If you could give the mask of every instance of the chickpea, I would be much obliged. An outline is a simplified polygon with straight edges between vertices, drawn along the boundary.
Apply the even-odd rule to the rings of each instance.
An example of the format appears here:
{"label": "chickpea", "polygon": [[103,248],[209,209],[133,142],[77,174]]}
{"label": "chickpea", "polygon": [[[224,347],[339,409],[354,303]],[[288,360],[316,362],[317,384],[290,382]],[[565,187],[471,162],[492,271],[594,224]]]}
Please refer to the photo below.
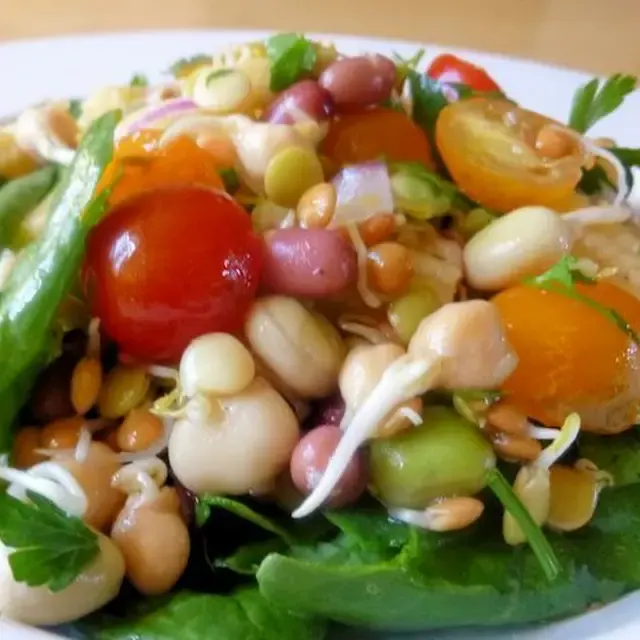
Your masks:
{"label": "chickpea", "polygon": [[396,295],[402,292],[408,285],[413,274],[413,266],[410,251],[401,244],[393,242],[386,242],[373,246],[368,254],[367,271],[369,281],[374,288],[381,293],[391,295]]}
{"label": "chickpea", "polygon": [[111,486],[111,479],[121,466],[112,449],[102,442],[91,442],[86,460],[81,461],[65,456],[55,460],[64,467],[75,477],[87,496],[88,504],[84,519],[87,524],[99,530],[109,527],[124,504],[125,498],[121,492]]}
{"label": "chickpea", "polygon": [[422,321],[410,342],[407,352],[414,357],[433,358],[434,354],[442,358],[442,368],[439,376],[439,386],[450,389],[472,388],[487,389],[498,388],[517,366],[517,357],[507,340],[498,310],[492,303],[482,300],[471,300],[445,305]]}
{"label": "chickpea", "polygon": [[296,299],[282,296],[269,296],[257,300],[248,314],[245,326],[246,335],[253,351],[261,360],[285,385],[301,398],[321,398],[331,394],[337,385],[338,376],[344,355],[344,348],[340,337],[336,330],[324,317],[311,313]]}
{"label": "chickpea", "polygon": [[[309,494],[316,486],[322,476],[330,458],[342,437],[342,432],[338,427],[330,425],[322,425],[307,433],[300,441],[294,450],[290,465],[291,476],[297,489],[305,495]],[[350,462],[346,470],[324,505],[331,508],[338,508],[356,501],[365,490],[367,481],[365,464],[361,454],[357,454]]]}
{"label": "chickpea", "polygon": [[184,352],[180,364],[180,380],[184,391],[189,398],[197,393],[206,393],[228,395],[240,392],[250,384],[255,375],[255,366],[252,356],[243,344],[232,335],[223,333],[211,333],[199,337],[193,340]]}
{"label": "chickpea", "polygon": [[85,419],[80,416],[70,418],[66,418],[54,421],[45,426],[42,430],[40,436],[40,447],[47,449],[73,449],[77,444],[80,437],[81,431],[85,424]]}
{"label": "chickpea", "polygon": [[[339,380],[339,387],[346,406],[346,420],[348,421],[359,408],[373,390],[390,364],[397,360],[406,353],[400,345],[389,343],[370,345],[356,348],[349,353],[342,367]],[[378,429],[377,434],[387,436],[409,427],[412,423],[399,410],[403,408],[409,408],[421,412],[421,399],[415,398],[392,410]]]}
{"label": "chickpea", "polygon": [[41,429],[37,427],[24,427],[17,432],[13,442],[12,457],[14,466],[19,469],[26,469],[34,465],[46,460],[46,457],[35,452],[41,447],[40,440]]}
{"label": "chickpea", "polygon": [[313,186],[306,191],[301,197],[297,205],[296,214],[301,227],[306,228],[323,228],[327,227],[333,217],[336,206],[336,192],[335,187],[330,183],[324,182]]}
{"label": "chickpea", "polygon": [[129,452],[140,452],[148,449],[151,445],[162,437],[164,432],[164,426],[161,419],[146,409],[140,408],[134,408],[127,416],[123,422],[115,432],[115,442],[117,450]]}
{"label": "chickpea", "polygon": [[172,430],[168,448],[170,464],[175,475],[181,484],[198,495],[207,492],[219,494],[242,495],[269,485],[288,464],[299,437],[298,420],[286,402],[270,385],[260,378],[256,378],[249,387],[236,395],[219,398],[218,413],[196,419],[182,419],[177,421]]}
{"label": "chickpea", "polygon": [[124,576],[125,565],[122,555],[114,543],[105,535],[98,533],[100,552],[93,562],[66,588],[55,593],[44,587],[31,587],[14,579],[9,561],[9,548],[0,544],[0,611],[5,618],[30,625],[56,625],[75,621],[101,608],[118,595]]}
{"label": "chickpea", "polygon": [[138,501],[134,498],[129,500],[114,523],[111,533],[111,537],[122,553],[125,561],[127,577],[139,592],[148,596],[163,594],[170,591],[184,572],[189,558],[190,550],[189,532],[180,512],[180,501],[176,489],[172,487],[163,487],[156,499],[149,501]]}

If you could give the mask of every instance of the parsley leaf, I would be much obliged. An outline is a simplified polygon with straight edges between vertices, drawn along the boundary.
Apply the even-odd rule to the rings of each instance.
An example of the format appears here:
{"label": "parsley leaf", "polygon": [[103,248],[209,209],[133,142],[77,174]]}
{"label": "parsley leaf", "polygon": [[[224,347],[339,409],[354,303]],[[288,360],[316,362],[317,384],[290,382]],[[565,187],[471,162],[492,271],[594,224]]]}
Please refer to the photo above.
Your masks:
{"label": "parsley leaf", "polygon": [[69,114],[75,119],[79,119],[82,113],[82,101],[78,99],[69,99],[68,110]]}
{"label": "parsley leaf", "polygon": [[525,283],[541,289],[562,294],[579,301],[590,307],[611,321],[621,330],[636,344],[640,346],[640,336],[622,316],[614,309],[605,306],[578,291],[575,287],[577,283],[595,284],[596,280],[581,271],[578,259],[569,255],[562,257],[559,261],[543,274],[525,281]]}
{"label": "parsley leaf", "polygon": [[600,120],[615,111],[623,102],[626,97],[636,89],[637,77],[623,74],[616,74],[601,83],[596,77],[576,91],[573,100],[569,120],[569,126],[581,133],[585,133]]}
{"label": "parsley leaf", "polygon": [[87,527],[81,519],[69,516],[52,502],[36,493],[27,492],[29,502],[24,502],[7,494],[0,494],[0,539],[3,544],[13,549],[9,556],[9,563],[15,580],[33,587],[45,586],[54,592],[62,590],[72,583],[84,569],[99,553],[98,535]]}
{"label": "parsley leaf", "polygon": [[135,74],[132,78],[130,82],[130,87],[147,87],[149,84],[148,78],[143,74]]}
{"label": "parsley leaf", "polygon": [[173,63],[169,69],[169,71],[175,78],[182,78],[187,76],[198,67],[204,65],[212,63],[212,58],[210,55],[202,54],[198,54],[190,57],[178,59],[175,63]]}
{"label": "parsley leaf", "polygon": [[420,63],[426,51],[422,48],[417,50],[413,56],[406,58],[402,57],[397,52],[392,52],[392,59],[396,65],[397,80],[401,83],[406,79],[410,71],[415,71]]}
{"label": "parsley leaf", "polygon": [[435,149],[435,124],[440,113],[450,102],[445,94],[446,89],[444,85],[438,81],[412,70],[408,70],[408,77],[410,90],[413,101],[413,119],[426,133],[432,145],[432,149]]}
{"label": "parsley leaf", "polygon": [[317,56],[313,43],[301,35],[294,33],[284,33],[272,36],[266,41],[267,55],[271,63],[271,70],[270,89],[275,92],[285,90],[304,75],[313,71]]}

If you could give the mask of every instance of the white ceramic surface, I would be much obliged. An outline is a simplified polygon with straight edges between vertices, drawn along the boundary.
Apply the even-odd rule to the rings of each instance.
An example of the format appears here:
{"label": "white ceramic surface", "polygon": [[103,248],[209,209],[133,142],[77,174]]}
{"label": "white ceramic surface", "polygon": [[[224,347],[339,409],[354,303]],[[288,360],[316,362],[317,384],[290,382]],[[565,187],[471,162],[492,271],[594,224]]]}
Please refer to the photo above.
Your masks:
{"label": "white ceramic surface", "polygon": [[[3,86],[0,101],[0,119],[47,98],[81,96],[109,83],[126,83],[134,73],[140,72],[159,79],[172,62],[181,57],[214,51],[232,42],[241,42],[265,37],[265,32],[166,31],[130,34],[110,34],[53,39],[29,40],[0,44],[0,80]],[[483,53],[446,48],[487,68],[509,95],[524,106],[561,120],[567,117],[574,90],[589,78],[589,74]],[[461,640],[505,640],[513,638],[524,640],[618,640],[640,638],[640,591],[604,608],[564,622],[527,629],[452,632],[422,634],[421,640],[441,638]],[[592,134],[614,137],[621,146],[640,147],[640,91],[636,91],[617,112],[594,128]],[[427,49],[424,62],[443,51],[443,47],[396,41],[332,36],[323,34],[321,36],[335,41],[340,49],[348,53],[363,51],[395,52],[408,56],[421,46]],[[43,640],[50,636],[0,620],[0,639],[5,640]],[[364,640],[363,634],[340,634],[341,640]],[[378,640],[392,640],[392,635],[375,635]]]}

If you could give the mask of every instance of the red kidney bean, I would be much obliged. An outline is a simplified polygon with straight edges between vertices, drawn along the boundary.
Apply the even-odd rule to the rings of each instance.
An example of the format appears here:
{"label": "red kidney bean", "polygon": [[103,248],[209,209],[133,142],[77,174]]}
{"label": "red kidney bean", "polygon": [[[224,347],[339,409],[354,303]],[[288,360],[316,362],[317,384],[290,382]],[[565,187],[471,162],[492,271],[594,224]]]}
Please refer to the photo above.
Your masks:
{"label": "red kidney bean", "polygon": [[334,111],[333,102],[330,94],[315,81],[311,80],[304,80],[293,85],[279,95],[268,107],[263,116],[263,120],[276,124],[292,124],[310,118],[318,122],[326,120],[332,116]]}
{"label": "red kidney bean", "polygon": [[[332,455],[341,439],[342,433],[338,427],[330,425],[324,425],[311,430],[300,440],[293,453],[290,464],[291,476],[295,485],[303,494],[308,495],[316,487],[322,476]],[[365,490],[367,483],[366,465],[360,451],[351,460],[325,506],[337,508],[356,501]]]}
{"label": "red kidney bean", "polygon": [[396,68],[394,63],[387,57],[377,54],[345,58],[334,62],[320,75],[319,84],[328,91],[338,108],[364,107],[381,103],[390,98],[396,79]]}
{"label": "red kidney bean", "polygon": [[339,426],[345,414],[345,401],[339,393],[326,399],[322,400],[317,409],[314,416],[314,423],[310,426],[323,425],[332,425]]}
{"label": "red kidney bean", "polygon": [[34,421],[43,424],[59,419],[72,416],[75,412],[71,402],[70,391],[71,376],[77,360],[73,355],[64,354],[42,371],[37,380],[31,396],[29,407]]}
{"label": "red kidney bean", "polygon": [[277,230],[266,235],[264,239],[266,248],[262,274],[263,285],[271,292],[286,295],[319,298],[342,292],[354,282],[357,276],[357,264],[355,251],[352,246],[345,238],[335,231],[324,229],[310,229],[292,228]]}

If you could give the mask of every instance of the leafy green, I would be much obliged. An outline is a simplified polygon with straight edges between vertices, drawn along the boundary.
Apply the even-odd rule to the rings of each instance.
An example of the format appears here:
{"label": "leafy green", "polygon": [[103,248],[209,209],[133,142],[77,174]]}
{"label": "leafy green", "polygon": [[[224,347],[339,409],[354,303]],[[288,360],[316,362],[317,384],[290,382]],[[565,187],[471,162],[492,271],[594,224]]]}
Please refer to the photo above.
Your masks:
{"label": "leafy green", "polygon": [[389,165],[391,172],[391,185],[396,207],[414,218],[423,220],[443,215],[449,211],[456,200],[458,193],[457,187],[449,181],[430,171],[419,162],[394,162]]}
{"label": "leafy green", "polygon": [[28,501],[24,502],[5,493],[0,494],[0,541],[12,549],[9,555],[9,563],[15,580],[33,587],[44,586],[55,592],[65,588],[74,581],[99,553],[98,535],[88,528],[81,519],[69,516],[52,502],[36,493],[27,492]]}
{"label": "leafy green", "polygon": [[610,473],[613,477],[616,486],[640,482],[640,432],[637,427],[613,436],[599,436],[594,434],[584,433],[580,436],[579,445],[580,456],[594,462],[601,469]]}
{"label": "leafy green", "polygon": [[72,99],[69,101],[68,110],[70,115],[75,119],[79,119],[82,113],[82,101],[78,99]]}
{"label": "leafy green", "polygon": [[624,101],[627,96],[635,90],[638,79],[634,76],[616,73],[601,83],[598,78],[594,78],[576,91],[573,100],[569,120],[569,126],[581,133],[585,133],[600,120],[615,111]]}
{"label": "leafy green", "polygon": [[317,56],[313,43],[302,35],[294,33],[282,33],[270,37],[266,43],[268,57],[271,63],[271,72],[270,87],[272,91],[282,91],[290,86],[304,75],[313,71]]}
{"label": "leafy green", "polygon": [[107,189],[94,198],[93,194],[105,167],[112,157],[114,130],[120,116],[119,112],[110,112],[100,117],[93,123],[81,142],[73,162],[56,190],[45,230],[39,239],[22,252],[18,261],[12,270],[0,301],[0,353],[12,355],[5,358],[0,373],[0,450],[8,448],[10,440],[10,428],[38,372],[46,362],[53,338],[53,328],[58,307],[76,279],[83,258],[86,236],[103,214],[109,193]]}
{"label": "leafy green", "polygon": [[[406,541],[399,552],[390,558],[391,540],[385,548],[380,539],[371,545],[366,527],[360,526],[358,535],[344,527],[344,533],[331,545],[316,546],[303,557],[272,554],[262,564],[257,576],[262,593],[276,605],[350,624],[373,628],[404,630],[424,630],[457,626],[514,624],[539,621],[581,612],[594,603],[610,602],[640,584],[640,513],[636,507],[640,494],[640,484],[603,490],[595,517],[588,527],[569,535],[548,534],[562,568],[558,578],[551,582],[546,579],[533,553],[528,547],[510,548],[500,539],[489,518],[485,518],[475,527],[457,533],[439,534],[419,531],[406,527],[404,537]],[[368,529],[380,537],[388,519],[382,514],[370,517]],[[392,538],[399,544],[403,536],[395,530]]]}
{"label": "leafy green", "polygon": [[149,81],[146,75],[137,73],[132,78],[129,83],[131,87],[146,87],[149,85]]}
{"label": "leafy green", "polygon": [[198,66],[212,63],[212,58],[210,55],[202,54],[197,54],[193,56],[179,59],[170,66],[169,72],[176,77],[182,77],[190,72]]}
{"label": "leafy green", "polygon": [[488,474],[487,486],[491,489],[507,511],[511,514],[521,528],[534,554],[538,560],[545,574],[549,580],[555,579],[560,571],[560,566],[553,550],[541,529],[531,516],[528,510],[522,503],[499,470],[494,468]]}
{"label": "leafy green", "polygon": [[558,293],[582,302],[607,318],[625,333],[634,342],[640,346],[640,336],[626,320],[615,310],[599,303],[578,291],[575,286],[577,283],[592,284],[596,282],[594,278],[587,276],[581,271],[578,260],[573,256],[565,255],[547,271],[537,277],[527,280],[526,283],[541,289]]}
{"label": "leafy green", "polygon": [[435,154],[437,150],[435,140],[435,130],[436,122],[441,111],[450,103],[445,93],[446,86],[424,74],[419,73],[413,70],[409,70],[407,76],[413,103],[412,118],[426,133]]}
{"label": "leafy green", "polygon": [[425,53],[425,49],[419,48],[412,56],[405,58],[396,52],[392,52],[392,59],[396,66],[396,73],[398,82],[401,83],[406,79],[410,71],[416,71]]}
{"label": "leafy green", "polygon": [[93,640],[201,640],[207,638],[219,640],[320,640],[326,636],[326,625],[324,621],[294,614],[277,608],[263,598],[256,588],[243,588],[225,596],[204,594],[182,591],[165,596],[139,600],[129,603],[123,616],[102,612],[93,615],[80,623],[81,637]]}
{"label": "leafy green", "polygon": [[231,194],[235,193],[239,189],[240,185],[240,180],[238,174],[236,170],[232,168],[222,168],[219,172],[224,184],[226,191]]}
{"label": "leafy green", "polygon": [[13,245],[16,232],[24,219],[46,196],[55,184],[58,174],[56,166],[50,165],[23,177],[15,179],[0,188],[0,249]]}
{"label": "leafy green", "polygon": [[285,529],[266,517],[239,501],[227,497],[207,494],[198,497],[196,503],[196,523],[201,527],[208,521],[211,516],[211,511],[216,508],[226,510],[281,538],[285,542],[290,545],[295,543],[295,538]]}

